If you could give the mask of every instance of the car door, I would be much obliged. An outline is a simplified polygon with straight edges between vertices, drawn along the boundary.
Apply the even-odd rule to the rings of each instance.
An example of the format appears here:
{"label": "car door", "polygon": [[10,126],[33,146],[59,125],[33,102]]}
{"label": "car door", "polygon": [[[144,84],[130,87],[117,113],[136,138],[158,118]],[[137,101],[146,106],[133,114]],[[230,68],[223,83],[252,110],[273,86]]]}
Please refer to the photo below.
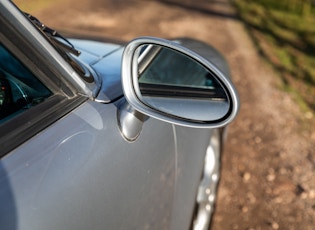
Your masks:
{"label": "car door", "polygon": [[[173,195],[175,159],[173,134],[170,126],[155,120],[148,123],[136,143],[129,143],[122,138],[115,122],[117,108],[113,105],[104,105],[94,102],[86,102],[66,116],[32,138],[11,152],[1,159],[2,176],[1,186],[6,192],[1,194],[1,216],[15,216],[18,229],[86,229],[91,226],[95,229],[125,229],[159,229],[168,228]],[[5,217],[4,221],[12,219]],[[6,209],[11,206],[11,210]]]}
{"label": "car door", "polygon": [[[79,95],[77,85],[61,78],[68,71],[62,71],[65,65],[60,56],[43,56],[41,49],[51,49],[48,44],[36,37],[41,35],[23,28],[22,15],[5,1],[1,2],[1,30],[0,43],[11,59],[2,59],[3,67],[13,64],[13,68],[5,69],[6,74],[21,79],[24,75],[17,71],[16,64],[28,75],[24,82],[40,82],[42,91],[48,92],[36,104],[34,99],[3,118],[0,125],[1,158],[0,165],[0,223],[1,229],[152,229],[165,229],[170,227],[175,182],[176,154],[174,126],[154,119],[147,120],[137,140],[132,142],[128,141],[121,135],[117,120],[117,111],[125,102],[123,98],[114,103],[106,104],[99,103]],[[29,91],[22,87],[26,97],[30,95]],[[13,20],[6,19],[8,15],[18,17]],[[11,87],[13,94],[21,93]],[[33,90],[33,84],[28,84],[29,90]],[[21,84],[16,80],[16,85]]]}

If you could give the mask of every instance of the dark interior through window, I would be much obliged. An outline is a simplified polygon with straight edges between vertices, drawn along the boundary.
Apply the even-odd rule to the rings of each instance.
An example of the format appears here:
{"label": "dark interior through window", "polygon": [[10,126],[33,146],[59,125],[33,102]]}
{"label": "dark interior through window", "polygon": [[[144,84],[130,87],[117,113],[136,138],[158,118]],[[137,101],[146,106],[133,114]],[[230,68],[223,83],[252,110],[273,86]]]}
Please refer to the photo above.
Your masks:
{"label": "dark interior through window", "polygon": [[36,105],[44,101],[44,100],[52,95],[52,92],[35,77],[33,73],[29,70],[11,53],[0,43],[0,124],[11,118]]}

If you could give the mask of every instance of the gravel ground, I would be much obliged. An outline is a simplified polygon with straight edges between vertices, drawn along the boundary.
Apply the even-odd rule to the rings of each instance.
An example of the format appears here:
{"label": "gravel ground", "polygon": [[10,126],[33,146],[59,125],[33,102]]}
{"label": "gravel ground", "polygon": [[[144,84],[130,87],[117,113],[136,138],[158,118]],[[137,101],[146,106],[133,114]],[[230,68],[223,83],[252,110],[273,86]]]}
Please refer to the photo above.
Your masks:
{"label": "gravel ground", "polygon": [[230,126],[227,142],[222,159],[222,169],[221,180],[218,192],[218,201],[212,224],[212,229],[315,229],[315,135],[314,114],[302,112],[291,96],[280,90],[280,81],[271,68],[260,57],[242,24],[228,0],[167,0],[163,1],[143,0],[106,0],[80,1],[68,0],[58,4],[54,4],[48,9],[36,12],[32,12],[45,23],[51,26],[64,31],[86,33],[124,40],[129,40],[135,37],[146,35],[169,38],[176,37],[189,37],[199,39],[215,46],[227,59],[231,67],[232,76],[240,94],[242,105],[240,113],[235,122]]}

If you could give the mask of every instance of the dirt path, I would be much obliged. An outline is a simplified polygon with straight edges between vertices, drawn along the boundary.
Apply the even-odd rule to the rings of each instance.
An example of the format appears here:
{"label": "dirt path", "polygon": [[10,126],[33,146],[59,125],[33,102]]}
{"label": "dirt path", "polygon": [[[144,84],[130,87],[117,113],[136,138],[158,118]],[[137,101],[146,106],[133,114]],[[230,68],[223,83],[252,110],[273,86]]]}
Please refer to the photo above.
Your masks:
{"label": "dirt path", "polygon": [[242,24],[238,19],[228,0],[171,0],[167,1],[133,0],[126,1],[120,0],[79,1],[68,0],[61,5],[54,5],[54,11],[48,10],[33,13],[43,20],[46,24],[72,32],[79,32],[127,40],[144,35],[163,37],[192,37],[212,44],[224,54],[230,64],[232,75],[241,96],[242,106],[240,113],[236,121],[230,126],[228,140],[222,160],[222,174],[219,189],[217,207],[213,222],[212,229],[313,229],[315,221],[315,139],[314,126],[310,126],[314,118],[311,114],[303,114],[290,96],[280,90],[278,79],[269,66],[264,63],[254,47]]}

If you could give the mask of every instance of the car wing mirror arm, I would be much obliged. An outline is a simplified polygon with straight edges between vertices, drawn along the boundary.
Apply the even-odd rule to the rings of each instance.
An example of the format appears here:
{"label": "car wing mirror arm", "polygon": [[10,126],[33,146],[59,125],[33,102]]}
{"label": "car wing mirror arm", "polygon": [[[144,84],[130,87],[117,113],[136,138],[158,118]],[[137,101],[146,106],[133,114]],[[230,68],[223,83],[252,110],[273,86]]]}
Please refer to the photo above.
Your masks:
{"label": "car wing mirror arm", "polygon": [[121,134],[127,141],[131,142],[135,141],[140,134],[142,130],[143,124],[149,117],[146,115],[137,111],[125,100],[123,100],[118,106],[117,114],[118,124]]}

